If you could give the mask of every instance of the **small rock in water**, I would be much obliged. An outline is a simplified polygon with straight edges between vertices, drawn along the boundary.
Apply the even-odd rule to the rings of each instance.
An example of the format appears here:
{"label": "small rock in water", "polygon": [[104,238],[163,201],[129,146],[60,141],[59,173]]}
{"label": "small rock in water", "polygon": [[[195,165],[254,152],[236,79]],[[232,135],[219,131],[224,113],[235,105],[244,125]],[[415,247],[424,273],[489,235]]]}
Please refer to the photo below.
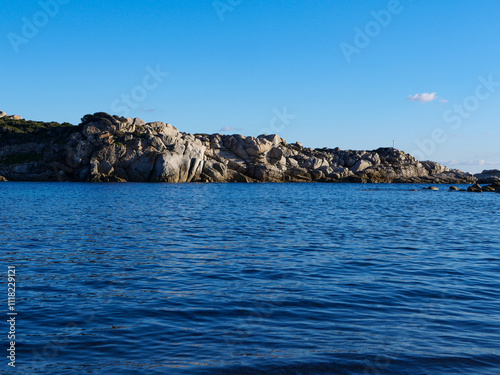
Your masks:
{"label": "small rock in water", "polygon": [[483,191],[482,187],[478,184],[477,183],[467,189],[468,192],[471,192],[482,193]]}
{"label": "small rock in water", "polygon": [[452,186],[448,189],[451,191],[459,191],[460,189],[459,188],[455,186]]}
{"label": "small rock in water", "polygon": [[427,190],[438,191],[439,189],[439,188],[432,186],[430,187],[424,188],[422,189]]}

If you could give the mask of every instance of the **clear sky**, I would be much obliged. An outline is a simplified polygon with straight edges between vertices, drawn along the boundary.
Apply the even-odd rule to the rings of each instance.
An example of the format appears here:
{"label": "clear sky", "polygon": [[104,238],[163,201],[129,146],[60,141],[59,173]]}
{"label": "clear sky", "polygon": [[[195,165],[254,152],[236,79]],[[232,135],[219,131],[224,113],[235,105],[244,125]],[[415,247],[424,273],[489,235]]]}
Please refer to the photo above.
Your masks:
{"label": "clear sky", "polygon": [[0,110],[35,120],[78,123],[83,115],[100,111],[152,121],[166,121],[186,132],[213,133],[239,133],[255,136],[262,133],[278,133],[290,142],[299,141],[310,147],[340,147],[344,149],[373,149],[384,146],[395,146],[420,158],[442,162],[447,166],[473,172],[500,167],[500,0],[440,0],[324,0],[320,1],[288,0],[171,0],[167,1],[93,0],[24,0],[3,2],[0,39],[1,57]]}

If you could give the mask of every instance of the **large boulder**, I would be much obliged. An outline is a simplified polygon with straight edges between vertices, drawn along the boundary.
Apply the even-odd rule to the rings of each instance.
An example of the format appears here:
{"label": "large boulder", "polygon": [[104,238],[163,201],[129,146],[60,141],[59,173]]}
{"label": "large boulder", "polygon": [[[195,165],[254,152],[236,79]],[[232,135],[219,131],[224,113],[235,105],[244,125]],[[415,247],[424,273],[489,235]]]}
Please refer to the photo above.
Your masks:
{"label": "large boulder", "polygon": [[98,170],[99,173],[105,175],[111,175],[114,170],[114,167],[106,160],[99,163]]}
{"label": "large boulder", "polygon": [[482,186],[478,184],[477,183],[472,186],[471,186],[466,190],[469,192],[482,193],[483,191]]}
{"label": "large boulder", "polygon": [[367,169],[372,167],[372,163],[370,161],[366,160],[360,160],[353,166],[352,171],[352,172],[356,174],[356,173],[361,172]]}
{"label": "large boulder", "polygon": [[223,144],[225,148],[233,153],[233,154],[246,161],[251,159],[247,151],[245,145],[246,147],[245,137],[237,135],[235,136],[225,136],[223,139]]}
{"label": "large boulder", "polygon": [[450,169],[438,163],[430,161],[422,161],[421,163],[428,172],[430,175],[439,174],[450,171]]}
{"label": "large boulder", "polygon": [[206,160],[204,164],[202,177],[204,181],[211,182],[225,182],[227,179],[227,175],[228,169],[226,164],[219,162],[215,160],[211,159],[212,160]]}
{"label": "large boulder", "polygon": [[134,159],[128,165],[124,165],[124,168],[129,176],[132,182],[149,182],[157,159],[157,153],[147,153],[140,155],[136,155]]}
{"label": "large boulder", "polygon": [[158,182],[162,182],[179,183],[190,182],[199,180],[203,171],[203,165],[204,161],[201,159],[188,157],[178,154],[160,154],[155,164],[154,171],[151,181]]}

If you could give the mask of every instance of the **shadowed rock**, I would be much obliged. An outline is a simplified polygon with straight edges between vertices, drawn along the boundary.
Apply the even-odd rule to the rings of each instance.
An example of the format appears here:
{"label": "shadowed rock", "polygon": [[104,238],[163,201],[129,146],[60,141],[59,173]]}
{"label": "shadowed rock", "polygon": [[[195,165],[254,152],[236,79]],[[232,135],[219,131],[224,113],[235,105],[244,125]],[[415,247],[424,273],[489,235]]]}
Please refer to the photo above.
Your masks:
{"label": "shadowed rock", "polygon": [[482,187],[478,184],[474,184],[474,185],[469,187],[467,190],[469,192],[482,193],[483,191]]}
{"label": "shadowed rock", "polygon": [[496,182],[500,182],[500,170],[485,170],[481,173],[474,176],[478,179],[478,183],[483,184],[491,184]]}

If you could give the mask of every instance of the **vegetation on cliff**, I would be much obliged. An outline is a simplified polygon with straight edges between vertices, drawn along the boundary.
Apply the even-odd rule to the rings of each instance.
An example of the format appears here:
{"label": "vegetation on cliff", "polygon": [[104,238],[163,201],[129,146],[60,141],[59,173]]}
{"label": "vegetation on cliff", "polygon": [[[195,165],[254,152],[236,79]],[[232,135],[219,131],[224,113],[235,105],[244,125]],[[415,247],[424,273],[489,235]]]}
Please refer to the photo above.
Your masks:
{"label": "vegetation on cliff", "polygon": [[0,118],[0,145],[3,145],[12,141],[23,141],[45,139],[60,136],[66,137],[70,133],[79,129],[78,127],[66,122],[62,123],[34,121],[21,119],[15,119],[4,117]]}
{"label": "vegetation on cliff", "polygon": [[[64,160],[63,149],[68,137],[73,133],[81,130],[81,126],[75,126],[67,122],[61,123],[24,120],[13,116],[4,116],[0,118],[0,169],[3,174],[18,176],[21,180],[25,179],[30,180],[57,180],[56,176],[51,176],[52,171],[51,164],[52,162]],[[31,176],[35,173],[35,177]]]}

